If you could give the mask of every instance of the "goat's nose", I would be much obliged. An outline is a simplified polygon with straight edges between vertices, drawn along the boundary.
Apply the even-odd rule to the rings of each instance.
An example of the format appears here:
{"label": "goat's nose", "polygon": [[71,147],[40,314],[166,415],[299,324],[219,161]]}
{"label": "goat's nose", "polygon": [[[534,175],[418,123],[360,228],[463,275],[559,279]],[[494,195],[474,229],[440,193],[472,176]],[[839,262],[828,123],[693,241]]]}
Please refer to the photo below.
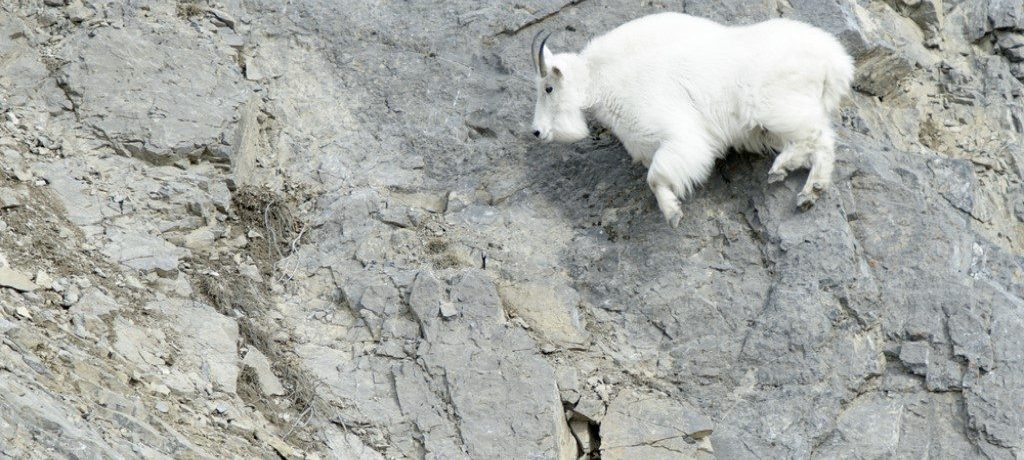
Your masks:
{"label": "goat's nose", "polygon": [[539,138],[541,134],[539,130],[534,130],[533,133],[534,136]]}

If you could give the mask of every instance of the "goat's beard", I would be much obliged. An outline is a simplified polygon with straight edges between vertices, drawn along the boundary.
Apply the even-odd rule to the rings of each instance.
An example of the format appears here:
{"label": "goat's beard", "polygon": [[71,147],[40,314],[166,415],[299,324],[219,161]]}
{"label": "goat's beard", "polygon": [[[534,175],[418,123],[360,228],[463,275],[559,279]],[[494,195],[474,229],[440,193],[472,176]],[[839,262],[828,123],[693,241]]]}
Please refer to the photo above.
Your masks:
{"label": "goat's beard", "polygon": [[561,143],[573,143],[584,139],[589,136],[589,128],[585,116],[582,111],[580,113],[560,117],[553,130],[551,140]]}

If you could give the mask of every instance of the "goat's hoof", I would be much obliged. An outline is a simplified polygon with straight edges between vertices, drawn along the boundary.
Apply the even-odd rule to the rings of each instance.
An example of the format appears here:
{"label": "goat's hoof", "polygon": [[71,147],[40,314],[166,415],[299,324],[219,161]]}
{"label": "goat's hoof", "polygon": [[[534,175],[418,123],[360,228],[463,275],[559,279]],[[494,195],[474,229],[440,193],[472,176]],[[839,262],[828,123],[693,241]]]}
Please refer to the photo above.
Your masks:
{"label": "goat's hoof", "polygon": [[786,172],[773,171],[775,172],[769,172],[767,181],[770,184],[783,181],[786,177]]}
{"label": "goat's hoof", "polygon": [[819,197],[819,193],[816,191],[812,191],[808,192],[802,192],[797,195],[797,205],[801,210],[806,211],[813,207]]}
{"label": "goat's hoof", "polygon": [[673,228],[678,228],[680,222],[684,214],[678,210],[673,212],[672,212],[665,215],[665,218],[668,224]]}

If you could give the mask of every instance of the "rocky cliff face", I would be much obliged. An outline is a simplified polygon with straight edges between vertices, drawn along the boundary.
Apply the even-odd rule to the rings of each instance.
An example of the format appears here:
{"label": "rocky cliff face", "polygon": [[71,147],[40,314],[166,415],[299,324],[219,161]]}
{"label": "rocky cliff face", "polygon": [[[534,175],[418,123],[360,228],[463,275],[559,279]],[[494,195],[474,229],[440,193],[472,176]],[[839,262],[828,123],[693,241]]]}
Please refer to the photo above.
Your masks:
{"label": "rocky cliff face", "polygon": [[[1024,103],[1024,3],[1010,0],[754,0],[651,2],[407,2],[234,0],[206,1],[24,0],[0,5],[0,112],[0,454],[13,457],[557,458],[1014,457],[1024,456]],[[569,50],[630,18],[671,9],[739,25],[778,16],[805,20],[835,33],[858,60],[856,93],[842,108],[836,186],[814,209],[798,213],[794,202],[801,174],[779,185],[765,183],[770,159],[738,153],[717,165],[712,179],[689,200],[679,230],[663,224],[642,174],[607,132],[573,146],[537,145],[526,134],[533,96],[528,40],[538,29],[557,30],[554,47]]]}

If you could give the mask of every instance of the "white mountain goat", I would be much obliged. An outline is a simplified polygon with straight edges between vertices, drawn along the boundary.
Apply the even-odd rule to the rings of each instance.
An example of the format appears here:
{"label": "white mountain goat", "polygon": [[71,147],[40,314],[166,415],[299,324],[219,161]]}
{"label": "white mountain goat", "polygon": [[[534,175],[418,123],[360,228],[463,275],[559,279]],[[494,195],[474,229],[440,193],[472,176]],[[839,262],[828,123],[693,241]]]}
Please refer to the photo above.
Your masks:
{"label": "white mountain goat", "polygon": [[648,167],[647,181],[666,220],[675,228],[683,215],[678,202],[709,176],[716,159],[722,157],[730,147],[748,151],[779,151],[769,174],[769,183],[780,180],[797,168],[810,168],[809,177],[796,202],[802,208],[810,208],[831,182],[834,159],[834,133],[829,117],[849,92],[854,70],[853,60],[831,34],[804,23],[779,18],[747,26],[727,26],[705,19],[677,13],[663,13],[636,19],[592,40],[579,54],[553,54],[546,45],[546,36],[534,55],[537,72],[537,98],[532,134],[544,141],[575,142],[588,136],[588,114],[613,132],[633,159]]}

